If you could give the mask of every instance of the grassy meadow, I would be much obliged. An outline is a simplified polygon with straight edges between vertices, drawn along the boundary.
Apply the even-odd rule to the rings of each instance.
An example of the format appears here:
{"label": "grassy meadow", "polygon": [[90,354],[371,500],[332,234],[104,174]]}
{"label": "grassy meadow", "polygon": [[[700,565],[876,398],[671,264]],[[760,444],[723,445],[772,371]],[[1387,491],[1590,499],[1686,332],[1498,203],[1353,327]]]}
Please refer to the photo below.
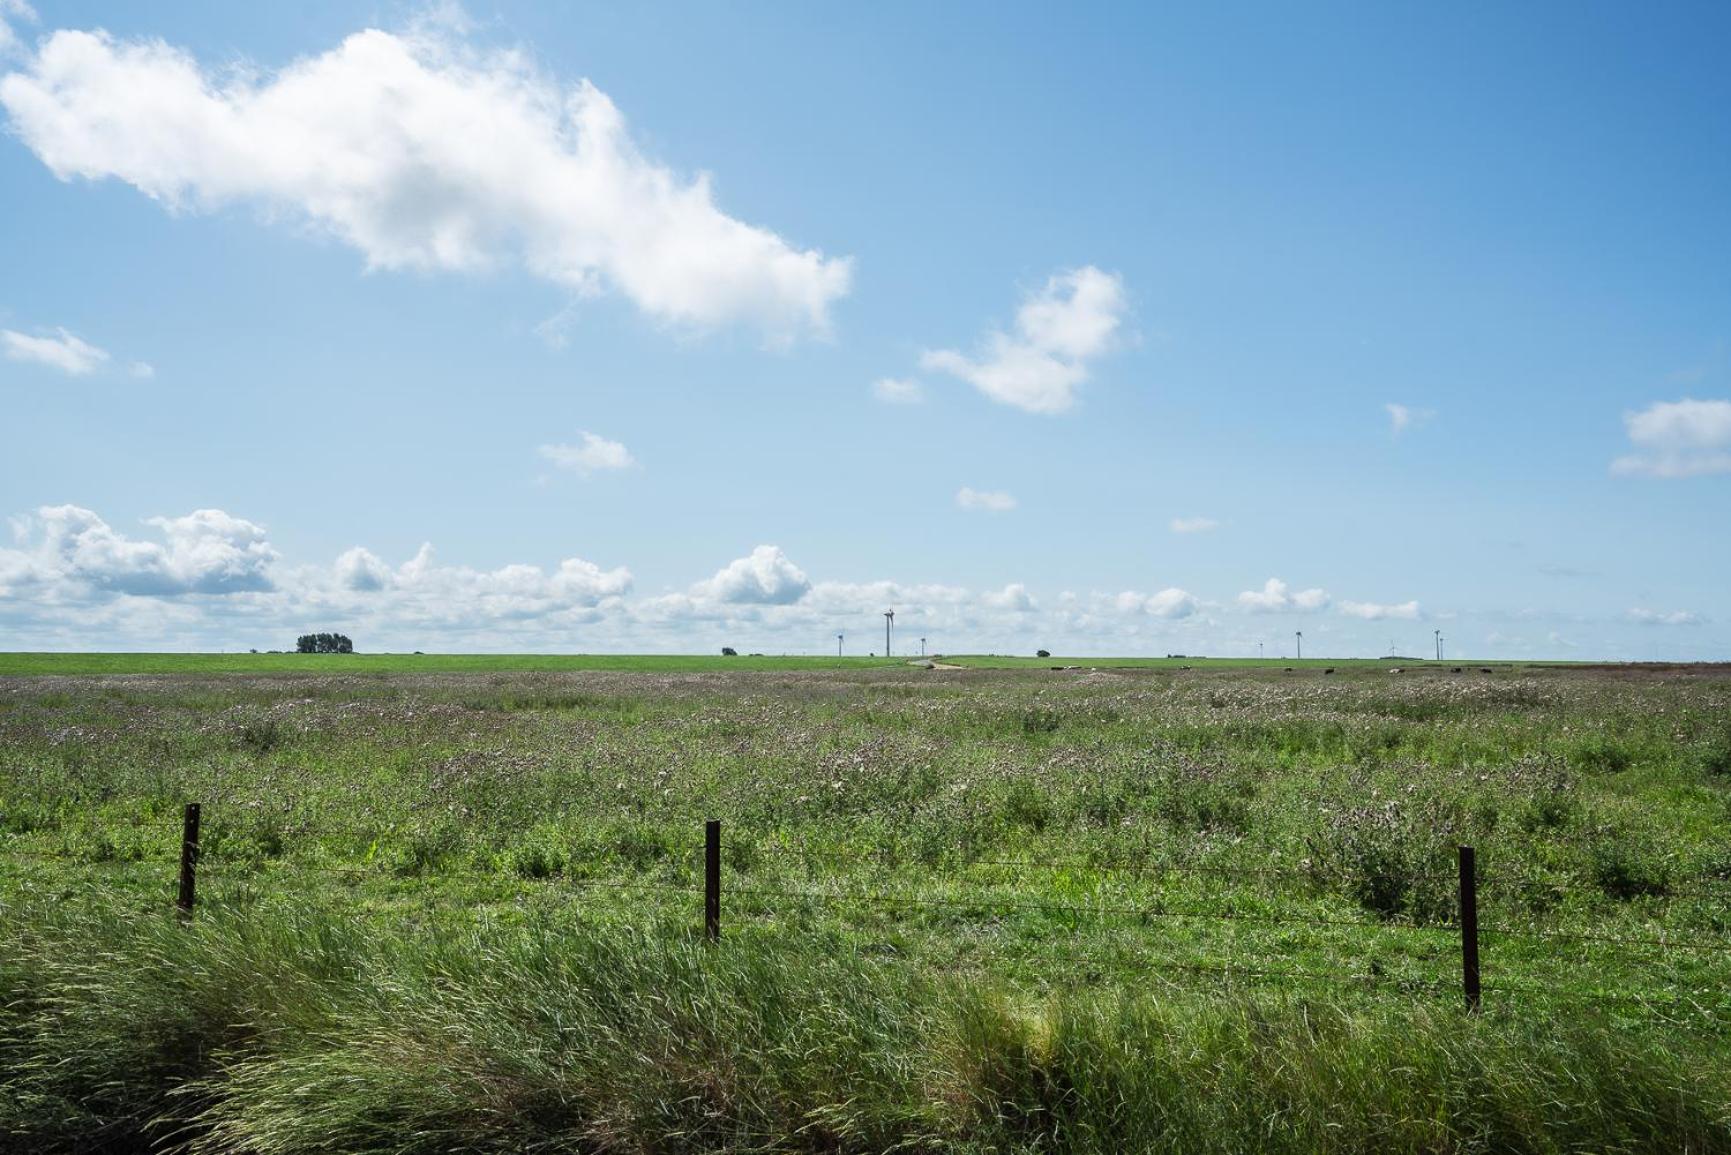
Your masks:
{"label": "grassy meadow", "polygon": [[[928,671],[899,660],[230,655],[0,655],[0,1150],[243,1153],[513,1151],[1731,1151],[1731,671],[1717,668],[1405,667],[1385,663],[991,662]],[[1478,852],[1484,1012],[1462,1008],[1455,854],[1461,843]],[[189,920],[173,913],[181,806],[203,805],[198,908]],[[702,823],[723,825],[722,939],[702,941]]]}

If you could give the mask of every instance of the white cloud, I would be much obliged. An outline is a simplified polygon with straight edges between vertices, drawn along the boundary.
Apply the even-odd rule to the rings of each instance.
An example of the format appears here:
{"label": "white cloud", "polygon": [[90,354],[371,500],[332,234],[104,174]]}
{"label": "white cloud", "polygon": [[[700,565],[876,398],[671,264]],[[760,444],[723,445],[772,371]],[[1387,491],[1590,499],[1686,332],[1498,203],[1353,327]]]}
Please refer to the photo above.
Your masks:
{"label": "white cloud", "polygon": [[1397,604],[1384,604],[1349,601],[1343,601],[1339,608],[1345,614],[1365,620],[1415,620],[1420,617],[1420,605],[1415,600]]}
{"label": "white cloud", "polygon": [[1686,626],[1700,624],[1703,620],[1698,614],[1683,610],[1663,612],[1640,608],[1633,608],[1628,611],[1628,618],[1636,624],[1658,626]]}
{"label": "white cloud", "polygon": [[6,356],[11,360],[41,364],[74,376],[85,376],[102,367],[111,358],[107,352],[79,338],[64,328],[57,328],[54,336],[32,336],[11,330],[0,330],[0,344],[4,345]]}
{"label": "white cloud", "polygon": [[1217,528],[1220,523],[1216,520],[1208,517],[1199,516],[1195,517],[1174,517],[1169,524],[1171,532],[1182,534],[1191,534],[1211,531]]}
{"label": "white cloud", "polygon": [[1331,600],[1327,592],[1319,588],[1313,588],[1292,592],[1284,581],[1276,578],[1269,578],[1261,591],[1243,591],[1238,596],[1238,604],[1253,612],[1273,612],[1312,611],[1326,608]]}
{"label": "white cloud", "polygon": [[335,565],[335,573],[339,586],[345,589],[360,592],[375,591],[385,589],[394,578],[389,566],[374,554],[362,547],[356,546],[339,556]]}
{"label": "white cloud", "polygon": [[1696,400],[1687,398],[1676,402],[1659,402],[1624,417],[1627,434],[1636,452],[1613,460],[1611,469],[1616,474],[1676,478],[1731,472],[1731,400]]}
{"label": "white cloud", "polygon": [[10,20],[16,19],[33,24],[37,19],[36,14],[30,5],[23,0],[0,0],[0,60],[8,57],[21,50],[22,44],[15,30],[11,27]]}
{"label": "white cloud", "polygon": [[917,380],[909,379],[883,378],[873,383],[872,389],[873,395],[878,401],[890,404],[918,404],[925,400],[924,388]]}
{"label": "white cloud", "polygon": [[232,204],[254,204],[268,216],[306,222],[360,251],[371,269],[474,271],[513,263],[580,296],[615,289],[652,317],[690,328],[749,322],[775,341],[828,330],[830,305],[849,290],[851,262],[795,248],[773,232],[729,217],[716,206],[708,174],[688,180],[640,153],[613,101],[586,81],[564,86],[542,73],[524,51],[480,51],[464,43],[449,22],[425,21],[407,33],[362,30],[321,55],[302,58],[273,73],[206,69],[188,53],[156,40],[119,39],[104,32],[56,31],[19,70],[0,78],[0,98],[15,134],[60,178],[121,179],[175,211],[213,211]]}
{"label": "white cloud", "polygon": [[48,587],[57,595],[101,590],[130,595],[228,594],[272,589],[270,570],[279,555],[269,544],[262,527],[211,508],[176,518],[156,517],[145,522],[160,531],[164,542],[134,539],[116,531],[94,512],[74,505],[43,506],[15,527],[22,549],[1,551],[0,571],[9,575],[6,584]]}
{"label": "white cloud", "polygon": [[[328,601],[334,611],[372,614],[388,625],[448,628],[546,620],[579,622],[591,619],[590,611],[623,597],[632,587],[632,574],[623,567],[606,570],[581,558],[566,558],[550,573],[535,565],[512,564],[489,570],[437,565],[431,545],[424,545],[410,560],[393,570],[369,552],[358,547],[341,555],[334,570],[338,590]],[[316,588],[302,591],[318,602]]]}
{"label": "white cloud", "polygon": [[784,605],[799,601],[811,588],[811,583],[804,572],[787,558],[779,548],[771,545],[760,545],[749,555],[729,563],[712,578],[693,587],[693,597],[724,604]]}
{"label": "white cloud", "polygon": [[988,334],[977,360],[953,350],[927,350],[920,359],[923,368],[956,375],[993,399],[1031,412],[1051,414],[1070,409],[1079,386],[1088,379],[1090,363],[1113,348],[1127,307],[1121,278],[1090,265],[1052,276],[1042,290],[1029,297],[1018,310],[1012,335],[997,329]]}
{"label": "white cloud", "polygon": [[1163,619],[1181,619],[1193,616],[1200,608],[1200,601],[1187,591],[1175,587],[1161,590],[1153,594],[1145,594],[1135,591],[1126,591],[1115,596],[1111,603],[1118,612],[1128,614],[1144,614]]}
{"label": "white cloud", "polygon": [[1010,493],[999,491],[983,491],[964,486],[957,492],[955,500],[958,507],[966,511],[1005,512],[1013,510],[1017,507],[1017,501]]}
{"label": "white cloud", "polygon": [[1037,602],[1022,583],[1011,583],[999,591],[989,591],[982,595],[981,603],[990,608],[1020,613],[1028,613],[1037,610]]}
{"label": "white cloud", "polygon": [[1435,411],[1428,409],[1417,409],[1397,403],[1388,403],[1384,407],[1390,419],[1391,433],[1396,436],[1410,429],[1417,428],[1429,422],[1435,415]]}
{"label": "white cloud", "polygon": [[128,371],[132,377],[143,380],[153,379],[156,374],[154,367],[148,363],[140,361],[134,361],[129,364]]}
{"label": "white cloud", "polygon": [[588,431],[583,431],[581,445],[549,444],[540,446],[537,451],[540,456],[560,468],[576,472],[584,477],[599,471],[626,469],[636,463],[623,443],[606,439]]}

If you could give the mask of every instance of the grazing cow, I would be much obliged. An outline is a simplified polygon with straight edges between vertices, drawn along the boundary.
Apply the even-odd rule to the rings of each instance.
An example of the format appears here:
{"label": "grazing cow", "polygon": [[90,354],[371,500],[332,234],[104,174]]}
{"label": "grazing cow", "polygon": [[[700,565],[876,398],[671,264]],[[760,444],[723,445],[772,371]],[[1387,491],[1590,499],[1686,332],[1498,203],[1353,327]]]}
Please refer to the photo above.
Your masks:
{"label": "grazing cow", "polygon": [[1330,667],[1323,670],[1323,674],[1327,675],[1331,675],[1336,672],[1335,668]]}

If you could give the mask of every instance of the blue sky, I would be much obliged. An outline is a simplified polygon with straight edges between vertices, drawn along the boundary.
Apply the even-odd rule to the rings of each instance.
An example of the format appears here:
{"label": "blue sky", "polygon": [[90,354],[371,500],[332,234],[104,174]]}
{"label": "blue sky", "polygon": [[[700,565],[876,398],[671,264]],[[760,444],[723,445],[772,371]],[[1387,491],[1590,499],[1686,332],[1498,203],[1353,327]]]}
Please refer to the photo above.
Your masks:
{"label": "blue sky", "polygon": [[0,396],[7,434],[0,462],[0,648],[278,648],[304,629],[344,629],[362,649],[812,651],[881,649],[881,610],[934,649],[1284,654],[1301,628],[1310,654],[1429,653],[1434,629],[1467,657],[1731,657],[1731,222],[1730,11],[1719,5],[767,6],[68,5],[0,3]]}

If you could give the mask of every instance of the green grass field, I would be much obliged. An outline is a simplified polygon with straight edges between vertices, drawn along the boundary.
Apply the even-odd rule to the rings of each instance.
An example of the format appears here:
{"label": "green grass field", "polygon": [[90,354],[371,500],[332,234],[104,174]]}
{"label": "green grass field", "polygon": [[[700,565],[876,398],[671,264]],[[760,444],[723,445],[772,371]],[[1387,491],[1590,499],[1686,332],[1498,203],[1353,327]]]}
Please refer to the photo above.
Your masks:
{"label": "green grass field", "polygon": [[[918,670],[903,660],[1,655],[0,680],[0,1132],[0,1150],[245,1152],[624,1151],[1731,1151],[1731,672],[1718,668],[1421,667],[1392,677],[1385,662],[1262,665],[1049,659],[959,670]],[[1485,1011],[1462,1009],[1455,852],[1464,842],[1478,854]],[[172,913],[181,809],[204,807],[198,909],[189,921]],[[723,940],[703,942],[701,831],[706,818],[723,822]]]}

